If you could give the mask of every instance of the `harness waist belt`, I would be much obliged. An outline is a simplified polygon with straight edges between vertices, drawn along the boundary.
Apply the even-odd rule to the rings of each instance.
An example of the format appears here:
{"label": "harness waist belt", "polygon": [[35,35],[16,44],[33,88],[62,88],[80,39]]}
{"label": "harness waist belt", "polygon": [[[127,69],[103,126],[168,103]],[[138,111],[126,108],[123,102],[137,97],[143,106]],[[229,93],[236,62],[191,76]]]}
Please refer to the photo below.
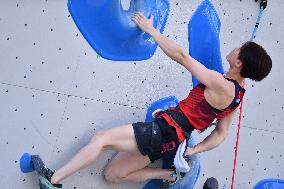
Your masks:
{"label": "harness waist belt", "polygon": [[164,112],[169,115],[180,127],[186,134],[190,134],[194,129],[189,122],[185,115],[181,112],[180,113],[176,107],[176,110],[173,110],[169,109]]}

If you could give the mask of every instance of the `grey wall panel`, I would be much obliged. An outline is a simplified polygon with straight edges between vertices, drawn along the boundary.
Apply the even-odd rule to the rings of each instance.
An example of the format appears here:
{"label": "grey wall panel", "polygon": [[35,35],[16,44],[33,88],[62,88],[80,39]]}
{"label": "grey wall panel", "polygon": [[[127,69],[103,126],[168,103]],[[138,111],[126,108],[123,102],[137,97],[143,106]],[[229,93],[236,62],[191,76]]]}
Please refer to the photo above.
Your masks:
{"label": "grey wall panel", "polygon": [[[57,154],[58,149],[57,145],[58,133],[58,129],[62,123],[61,119],[66,105],[66,97],[56,94],[44,93],[46,92],[29,90],[22,88],[4,85],[0,85],[0,102],[1,106],[0,119],[1,130],[0,135],[1,163],[2,161],[4,165],[0,167],[1,171],[1,184],[3,184],[5,188],[31,188],[31,186],[35,186],[35,179],[31,179],[36,175],[32,174],[21,174],[19,166],[19,159],[24,152],[28,152],[34,154],[42,154],[47,160],[46,162],[50,164],[51,157]],[[13,178],[13,183],[11,186],[11,178]]]}
{"label": "grey wall panel", "polygon": [[66,8],[66,2],[62,1],[57,2],[41,1],[24,1],[20,2],[14,1],[2,1],[0,6],[1,28],[1,49],[0,56],[1,60],[6,60],[0,66],[2,73],[0,77],[2,82],[28,86],[31,87],[47,89],[47,90],[68,91],[75,72],[76,65],[81,52],[80,46],[77,42],[78,29],[76,27]]}
{"label": "grey wall panel", "polygon": [[267,132],[259,130],[252,130],[248,128],[242,128],[240,141],[238,161],[236,178],[239,188],[248,188],[254,185],[258,181],[262,179],[269,178],[276,178],[283,179],[284,170],[283,167],[284,161],[283,156],[284,148],[281,141],[283,140],[283,133]]}
{"label": "grey wall panel", "polygon": [[[40,1],[34,0],[17,1],[11,0],[0,0],[0,103],[1,107],[0,116],[0,145],[2,162],[0,180],[2,188],[36,188],[35,174],[22,174],[19,170],[19,157],[25,151],[40,154],[51,167],[56,168],[60,166],[89,141],[92,135],[99,129],[104,129],[127,123],[144,120],[147,106],[157,99],[174,94],[180,99],[186,97],[192,86],[191,75],[184,68],[170,60],[159,48],[150,60],[135,62],[116,62],[103,59],[97,55],[84,39],[69,14],[66,1],[44,0]],[[282,72],[284,23],[282,13],[284,3],[280,0],[269,1],[258,31],[256,41],[265,47],[273,59],[273,68],[271,73],[266,79],[259,83],[246,80],[247,92],[245,98],[238,159],[235,188],[251,188],[259,179],[271,177],[283,179],[283,139],[284,103],[283,98],[284,92]],[[228,67],[224,56],[250,38],[258,12],[258,5],[251,0],[233,1],[223,1],[211,0],[219,14],[222,24],[220,36],[224,68]],[[227,139],[219,148],[201,154],[201,173],[196,188],[201,188],[207,177],[216,177],[222,185],[230,186],[232,173],[237,120],[237,116]],[[177,42],[188,50],[187,25],[189,20],[201,0],[171,1],[171,11],[164,34]],[[107,152],[93,165],[63,182],[66,188],[141,188],[141,184],[106,185],[102,176],[102,169],[115,152]],[[199,142],[211,132],[212,128],[201,135],[194,133]]]}

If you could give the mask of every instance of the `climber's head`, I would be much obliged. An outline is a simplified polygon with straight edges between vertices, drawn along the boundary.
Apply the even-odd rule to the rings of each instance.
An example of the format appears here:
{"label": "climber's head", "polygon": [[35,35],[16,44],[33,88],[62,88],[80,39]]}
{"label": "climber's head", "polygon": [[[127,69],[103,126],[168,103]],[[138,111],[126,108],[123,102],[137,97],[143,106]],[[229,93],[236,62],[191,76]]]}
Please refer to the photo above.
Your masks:
{"label": "climber's head", "polygon": [[272,67],[272,61],[270,57],[262,46],[259,45],[254,42],[249,41],[245,43],[239,48],[237,48],[230,52],[226,57],[230,65],[230,71],[237,72],[239,72],[241,77],[245,78],[249,78],[256,81],[260,81],[266,77],[270,72]]}

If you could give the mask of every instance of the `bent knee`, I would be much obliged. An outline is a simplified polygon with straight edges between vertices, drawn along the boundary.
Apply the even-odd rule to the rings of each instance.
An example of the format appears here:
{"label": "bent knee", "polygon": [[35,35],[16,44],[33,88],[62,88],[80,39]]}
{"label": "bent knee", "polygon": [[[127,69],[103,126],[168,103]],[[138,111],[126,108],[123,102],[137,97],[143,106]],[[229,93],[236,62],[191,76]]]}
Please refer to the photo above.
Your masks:
{"label": "bent knee", "polygon": [[94,135],[91,140],[91,142],[96,142],[94,141],[98,142],[102,142],[106,139],[106,135],[107,135],[106,131],[97,131]]}
{"label": "bent knee", "polygon": [[110,183],[118,184],[124,181],[127,176],[127,174],[124,174],[115,169],[114,170],[111,166],[107,166],[105,170],[104,171],[104,176],[106,181]]}
{"label": "bent knee", "polygon": [[104,171],[104,177],[106,181],[110,183],[117,184],[121,183],[123,180],[124,179],[120,177],[120,176],[109,171]]}

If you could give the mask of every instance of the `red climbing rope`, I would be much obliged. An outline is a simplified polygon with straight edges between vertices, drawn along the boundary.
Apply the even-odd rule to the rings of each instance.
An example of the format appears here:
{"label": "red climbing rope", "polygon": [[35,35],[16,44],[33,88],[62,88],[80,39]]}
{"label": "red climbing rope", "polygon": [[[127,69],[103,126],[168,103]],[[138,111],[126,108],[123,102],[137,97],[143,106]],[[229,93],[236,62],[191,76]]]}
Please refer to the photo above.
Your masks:
{"label": "red climbing rope", "polygon": [[[241,101],[240,110],[238,125],[238,128],[236,144],[235,154],[234,159],[234,163],[232,179],[231,189],[234,189],[234,184],[236,168],[236,164],[238,152],[238,148],[240,132],[241,121],[242,119],[242,114],[243,100]],[[260,3],[260,7],[259,14],[257,18],[257,19],[252,35],[250,39],[250,41],[254,41],[252,40],[257,36],[255,35],[259,25],[261,17],[263,12],[265,8],[266,10],[267,4],[267,0],[261,0]],[[245,82],[244,80],[243,86],[245,86]],[[259,0],[255,0],[256,2]]]}
{"label": "red climbing rope", "polygon": [[[232,180],[231,189],[235,188],[234,187],[235,172],[236,170],[236,164],[238,152],[239,137],[240,135],[240,129],[242,117],[242,112],[243,102],[244,100],[241,101],[240,110],[238,122],[238,130],[237,135],[236,146],[235,150],[234,163],[233,171]],[[243,86],[245,86],[245,82],[244,80]]]}

